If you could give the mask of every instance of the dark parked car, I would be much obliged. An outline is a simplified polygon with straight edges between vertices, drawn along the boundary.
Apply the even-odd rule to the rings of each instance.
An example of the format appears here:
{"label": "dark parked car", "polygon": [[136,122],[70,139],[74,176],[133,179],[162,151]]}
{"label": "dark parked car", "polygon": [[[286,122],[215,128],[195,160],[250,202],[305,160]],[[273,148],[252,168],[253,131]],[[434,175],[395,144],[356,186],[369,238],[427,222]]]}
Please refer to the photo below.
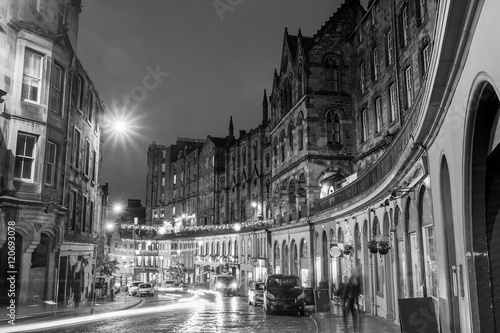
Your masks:
{"label": "dark parked car", "polygon": [[305,304],[304,300],[305,296],[301,282],[298,276],[292,275],[272,274],[267,277],[264,293],[263,309],[266,315],[272,314],[276,311],[282,312],[293,313],[303,316],[305,315]]}

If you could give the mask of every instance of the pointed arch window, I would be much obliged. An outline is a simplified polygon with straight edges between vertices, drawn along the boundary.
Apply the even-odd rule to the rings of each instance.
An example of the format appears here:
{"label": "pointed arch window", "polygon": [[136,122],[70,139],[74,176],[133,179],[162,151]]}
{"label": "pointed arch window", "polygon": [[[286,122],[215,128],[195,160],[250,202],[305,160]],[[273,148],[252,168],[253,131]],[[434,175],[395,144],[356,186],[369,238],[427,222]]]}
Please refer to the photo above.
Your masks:
{"label": "pointed arch window", "polygon": [[332,56],[330,56],[325,59],[325,75],[326,89],[327,91],[338,92],[339,90],[339,66],[338,61]]}
{"label": "pointed arch window", "polygon": [[290,149],[293,151],[293,123],[290,123],[288,127],[288,136]]}
{"label": "pointed arch window", "polygon": [[298,137],[298,142],[299,150],[302,150],[303,148],[303,117],[302,113],[300,113],[298,118],[297,119],[297,123],[298,129],[297,133]]}
{"label": "pointed arch window", "polygon": [[246,164],[246,148],[243,148],[242,157],[242,163],[244,167]]}
{"label": "pointed arch window", "polygon": [[255,162],[257,159],[257,155],[258,145],[256,140],[253,145],[253,156]]}
{"label": "pointed arch window", "polygon": [[283,130],[281,133],[281,159],[283,163],[285,160],[285,133]]}

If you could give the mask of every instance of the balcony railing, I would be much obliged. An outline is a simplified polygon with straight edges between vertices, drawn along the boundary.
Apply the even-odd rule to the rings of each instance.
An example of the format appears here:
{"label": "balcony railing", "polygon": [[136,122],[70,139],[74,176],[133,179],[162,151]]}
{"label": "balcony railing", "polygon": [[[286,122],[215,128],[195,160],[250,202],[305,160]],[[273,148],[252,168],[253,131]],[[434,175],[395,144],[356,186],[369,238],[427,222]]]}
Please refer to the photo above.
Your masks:
{"label": "balcony railing", "polygon": [[425,80],[421,86],[412,109],[407,113],[403,126],[380,159],[353,182],[343,188],[332,194],[315,202],[313,212],[316,213],[337,207],[354,199],[357,201],[375,190],[378,185],[390,174],[405,149],[409,143],[413,131],[422,113],[421,105],[426,84]]}

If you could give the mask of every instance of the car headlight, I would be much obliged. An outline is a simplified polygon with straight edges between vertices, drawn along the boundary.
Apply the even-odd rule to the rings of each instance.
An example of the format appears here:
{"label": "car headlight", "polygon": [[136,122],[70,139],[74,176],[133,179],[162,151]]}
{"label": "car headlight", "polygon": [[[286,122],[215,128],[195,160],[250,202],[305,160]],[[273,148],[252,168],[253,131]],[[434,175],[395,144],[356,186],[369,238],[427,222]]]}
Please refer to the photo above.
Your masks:
{"label": "car headlight", "polygon": [[267,293],[266,296],[267,299],[271,300],[275,300],[275,299],[274,295],[273,295],[269,293]]}
{"label": "car headlight", "polygon": [[222,283],[217,283],[216,286],[216,288],[220,288],[218,289],[222,288],[223,284],[222,286]]}
{"label": "car headlight", "polygon": [[237,284],[238,283],[234,282],[231,284],[231,288],[236,289],[237,288]]}

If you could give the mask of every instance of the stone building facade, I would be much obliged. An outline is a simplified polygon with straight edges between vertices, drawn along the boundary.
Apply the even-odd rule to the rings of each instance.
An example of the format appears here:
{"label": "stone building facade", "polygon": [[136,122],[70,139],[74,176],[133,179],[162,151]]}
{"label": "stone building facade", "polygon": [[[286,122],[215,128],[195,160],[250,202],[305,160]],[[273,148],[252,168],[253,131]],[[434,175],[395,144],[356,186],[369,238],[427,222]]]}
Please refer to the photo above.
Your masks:
{"label": "stone building facade", "polygon": [[[356,0],[344,2],[313,37],[292,36],[285,30],[280,70],[276,71],[268,104],[270,109],[266,138],[271,150],[271,224],[255,224],[253,230],[235,228],[241,218],[253,221],[234,205],[235,218],[229,228],[191,229],[197,233],[174,235],[178,240],[188,236],[197,244],[195,264],[209,268],[207,275],[227,261],[236,266],[242,288],[249,281],[248,272],[256,279],[259,253],[267,257],[266,272],[298,274],[306,284],[316,287],[328,285],[328,299],[336,287],[354,273],[361,275],[360,309],[400,323],[408,319],[402,316],[401,304],[426,299],[436,316],[417,318],[428,324],[437,325],[442,332],[498,331],[500,319],[499,303],[496,297],[498,284],[497,218],[499,207],[497,199],[499,94],[500,70],[496,60],[500,55],[500,44],[489,36],[500,27],[497,16],[499,4],[492,0],[444,2],[421,0],[370,1],[365,11]],[[241,180],[248,176],[248,168],[232,171],[248,155],[242,155],[246,135],[241,134],[238,143],[230,144],[226,171],[240,188],[239,200],[243,199]]]}
{"label": "stone building facade", "polygon": [[65,1],[6,1],[0,1],[0,42],[3,51],[0,56],[0,87],[3,98],[0,112],[0,226],[1,264],[1,303],[8,302],[6,283],[9,239],[15,242],[16,304],[37,306],[42,311],[58,308],[76,307],[87,300],[91,290],[92,263],[96,256],[102,230],[102,206],[106,200],[106,192],[100,184],[102,137],[100,124],[105,109],[92,82],[76,55],[79,15],[81,11],[81,2],[77,0]]}

